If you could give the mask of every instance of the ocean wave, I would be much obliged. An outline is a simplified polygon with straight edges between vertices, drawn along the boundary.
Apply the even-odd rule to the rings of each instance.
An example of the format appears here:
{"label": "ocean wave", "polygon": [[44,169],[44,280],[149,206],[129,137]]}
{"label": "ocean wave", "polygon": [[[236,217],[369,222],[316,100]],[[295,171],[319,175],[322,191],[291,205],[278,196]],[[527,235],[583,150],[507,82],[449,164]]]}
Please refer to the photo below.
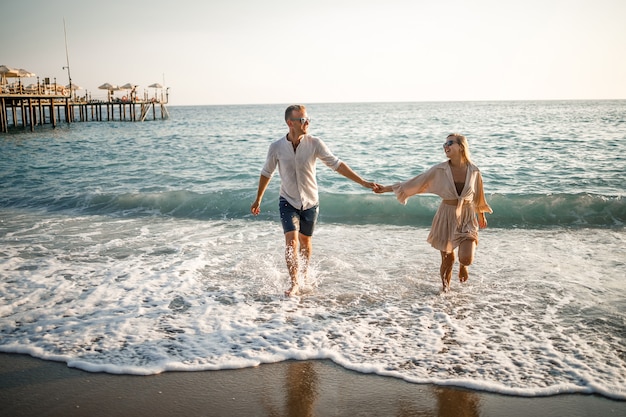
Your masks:
{"label": "ocean wave", "polygon": [[[609,196],[586,194],[552,194],[548,195],[534,194],[509,195],[499,194],[487,196],[494,213],[486,216],[490,227],[507,228],[539,228],[555,226],[568,227],[585,227],[602,228],[623,227],[626,222],[626,201],[621,196]],[[380,199],[380,196],[350,197],[333,196],[324,208],[328,219],[342,223],[379,222],[385,224],[420,226],[429,226],[440,202],[439,197],[429,196],[412,197],[405,207],[400,205],[393,196]]]}
{"label": "ocean wave", "polygon": [[[162,216],[208,220],[240,218],[252,218],[249,209],[255,195],[254,190],[226,190],[217,192],[199,193],[183,190],[175,191],[98,194],[55,197],[24,198],[20,200],[0,201],[0,207],[13,208],[32,208],[55,212],[69,211],[75,214],[126,216]],[[583,193],[579,194],[495,194],[486,196],[494,212],[487,216],[490,227],[509,228],[579,227],[604,228],[622,228],[626,222],[626,200],[621,196],[608,196]],[[412,197],[406,206],[400,205],[392,195],[321,193],[320,198],[320,221],[328,223],[351,224],[384,224],[428,227],[440,202],[440,198],[430,195]],[[277,218],[278,194],[268,190],[262,205],[261,220],[273,220]]]}

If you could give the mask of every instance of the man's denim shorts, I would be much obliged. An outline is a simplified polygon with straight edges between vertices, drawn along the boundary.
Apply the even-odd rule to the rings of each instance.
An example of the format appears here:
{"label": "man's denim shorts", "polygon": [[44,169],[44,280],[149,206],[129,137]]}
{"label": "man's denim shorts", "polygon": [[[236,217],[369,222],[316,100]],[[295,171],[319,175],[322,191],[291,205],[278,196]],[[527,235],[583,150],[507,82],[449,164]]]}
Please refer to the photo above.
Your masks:
{"label": "man's denim shorts", "polygon": [[312,236],[319,212],[319,204],[309,209],[305,210],[298,209],[289,204],[286,199],[280,196],[279,203],[279,210],[284,233],[296,231],[307,236]]}

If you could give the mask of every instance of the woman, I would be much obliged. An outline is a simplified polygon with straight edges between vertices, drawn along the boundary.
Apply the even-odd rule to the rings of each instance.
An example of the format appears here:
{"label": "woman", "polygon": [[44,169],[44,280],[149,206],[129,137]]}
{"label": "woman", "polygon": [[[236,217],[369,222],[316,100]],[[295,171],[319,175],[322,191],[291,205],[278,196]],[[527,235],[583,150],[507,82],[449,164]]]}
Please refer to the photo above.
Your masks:
{"label": "woman", "polygon": [[487,227],[485,213],[493,213],[485,199],[482,179],[479,169],[471,161],[469,145],[465,136],[455,133],[448,136],[443,146],[448,161],[435,165],[425,172],[409,180],[389,186],[382,186],[373,190],[378,193],[393,191],[400,202],[405,205],[408,198],[416,194],[427,193],[436,194],[443,199],[434,217],[431,230],[427,240],[432,246],[441,252],[441,263],[440,272],[444,292],[449,291],[453,265],[455,260],[454,249],[458,248],[459,268],[459,278],[461,282],[466,282],[469,276],[467,267],[472,264],[476,247],[478,243],[478,229]]}

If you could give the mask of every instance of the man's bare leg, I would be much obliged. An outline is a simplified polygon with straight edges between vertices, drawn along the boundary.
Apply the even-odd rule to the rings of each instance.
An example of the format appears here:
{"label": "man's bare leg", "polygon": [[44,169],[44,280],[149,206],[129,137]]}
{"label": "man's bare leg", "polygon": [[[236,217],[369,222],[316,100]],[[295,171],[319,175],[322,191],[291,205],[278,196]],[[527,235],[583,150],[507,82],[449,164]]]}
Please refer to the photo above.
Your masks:
{"label": "man's bare leg", "polygon": [[285,233],[286,246],[285,251],[285,258],[287,265],[291,283],[290,288],[285,293],[286,296],[298,295],[299,291],[298,276],[299,267],[298,250],[299,243],[296,237],[296,231]]}
{"label": "man's bare leg", "polygon": [[450,284],[455,257],[453,252],[448,253],[441,251],[441,255],[442,259],[441,263],[440,272],[444,292],[448,292],[450,289]]}
{"label": "man's bare leg", "polygon": [[301,263],[300,267],[302,275],[304,282],[307,282],[308,278],[308,269],[310,262],[312,251],[312,237],[299,233],[299,244]]}

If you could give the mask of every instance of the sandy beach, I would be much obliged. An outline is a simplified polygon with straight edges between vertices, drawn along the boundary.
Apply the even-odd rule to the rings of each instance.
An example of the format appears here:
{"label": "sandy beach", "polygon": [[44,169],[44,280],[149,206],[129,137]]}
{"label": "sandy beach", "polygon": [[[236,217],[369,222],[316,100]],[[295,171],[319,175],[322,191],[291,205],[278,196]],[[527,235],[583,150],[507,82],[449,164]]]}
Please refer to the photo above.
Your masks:
{"label": "sandy beach", "polygon": [[413,384],[397,379],[357,373],[342,368],[329,361],[291,361],[245,369],[201,372],[173,372],[150,376],[117,375],[87,372],[67,367],[65,363],[39,360],[26,355],[0,354],[0,415],[7,416],[243,416],[461,416],[626,416],[626,403],[588,395],[564,395],[534,398],[514,397],[462,389]]}

